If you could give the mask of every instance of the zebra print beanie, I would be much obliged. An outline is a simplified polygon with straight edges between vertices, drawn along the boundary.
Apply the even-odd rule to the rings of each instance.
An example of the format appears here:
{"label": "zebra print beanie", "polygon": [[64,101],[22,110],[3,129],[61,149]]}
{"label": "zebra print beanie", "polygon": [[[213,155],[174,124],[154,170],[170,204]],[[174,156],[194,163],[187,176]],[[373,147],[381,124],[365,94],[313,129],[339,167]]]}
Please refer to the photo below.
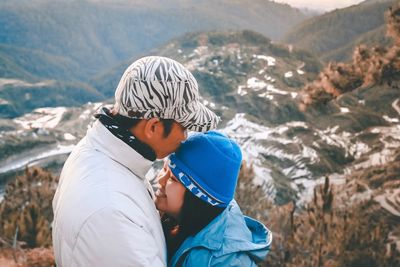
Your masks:
{"label": "zebra print beanie", "polygon": [[126,70],[121,79],[117,87],[115,94],[115,99],[114,110],[123,116],[139,119],[148,119],[156,117],[166,119],[173,119],[189,130],[200,132],[204,132],[216,128],[220,118],[200,102],[197,82],[193,75],[181,64],[169,58],[156,56],[148,56],[140,59],[131,64]]}

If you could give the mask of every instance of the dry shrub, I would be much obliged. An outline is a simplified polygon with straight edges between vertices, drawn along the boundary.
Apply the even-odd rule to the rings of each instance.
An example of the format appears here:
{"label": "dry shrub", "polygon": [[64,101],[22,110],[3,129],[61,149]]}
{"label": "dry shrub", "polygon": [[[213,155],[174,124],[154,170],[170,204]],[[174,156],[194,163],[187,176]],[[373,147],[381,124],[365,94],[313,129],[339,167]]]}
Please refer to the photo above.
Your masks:
{"label": "dry shrub", "polygon": [[[236,197],[244,213],[256,217],[265,223],[273,233],[272,249],[262,266],[331,266],[400,266],[400,248],[396,247],[397,233],[400,229],[393,226],[393,217],[385,211],[371,198],[357,201],[351,200],[354,195],[364,192],[365,188],[359,189],[360,185],[367,186],[361,181],[357,182],[353,180],[348,182],[344,185],[333,186],[327,177],[324,184],[315,188],[312,200],[301,207],[296,207],[295,202],[280,206],[274,205],[265,195],[265,187],[254,185],[252,166],[244,166],[241,172]],[[266,210],[260,210],[261,206]]]}
{"label": "dry shrub", "polygon": [[40,168],[27,169],[26,169],[24,175],[19,176],[13,181],[7,184],[3,201],[0,204],[0,216],[2,219],[0,222],[0,236],[4,242],[3,245],[5,247],[18,241],[23,247],[32,248],[43,246],[47,247],[51,245],[51,222],[53,218],[52,209],[52,201],[56,188],[58,178]]}
{"label": "dry shrub", "polygon": [[388,48],[376,46],[369,48],[364,45],[359,46],[354,50],[353,57],[353,62],[348,64],[342,63],[331,63],[319,74],[319,78],[311,83],[308,84],[301,90],[299,108],[304,111],[309,106],[318,103],[325,103],[347,92],[353,91],[355,89],[385,83],[391,84],[393,80],[399,79],[400,73],[400,3],[397,3],[386,12],[386,17],[387,33],[394,41],[394,45]]}
{"label": "dry shrub", "polygon": [[399,9],[400,4],[398,4],[393,7],[391,7],[387,13],[386,17],[387,21],[387,33],[393,40],[397,45],[398,46],[400,46],[400,7]]}
{"label": "dry shrub", "polygon": [[39,267],[46,267],[55,266],[55,261],[52,248],[36,248],[34,249],[28,250],[26,254],[26,266]]}
{"label": "dry shrub", "polygon": [[252,165],[247,165],[245,161],[243,161],[240,171],[239,175],[239,179],[235,195],[236,200],[245,214],[249,216],[257,219],[262,220],[267,217],[267,211],[271,209],[272,203],[266,194],[265,186],[261,185],[254,184],[254,170]]}
{"label": "dry shrub", "polygon": [[51,246],[50,248],[40,248],[19,250],[5,249],[0,250],[0,266],[5,267],[50,267],[55,266],[55,262]]}

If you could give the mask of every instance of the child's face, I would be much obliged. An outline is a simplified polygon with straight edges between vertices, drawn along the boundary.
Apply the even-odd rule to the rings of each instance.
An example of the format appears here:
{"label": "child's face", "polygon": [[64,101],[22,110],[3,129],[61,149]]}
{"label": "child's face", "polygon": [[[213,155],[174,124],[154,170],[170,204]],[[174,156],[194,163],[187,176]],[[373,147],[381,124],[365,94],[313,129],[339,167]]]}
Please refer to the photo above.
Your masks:
{"label": "child's face", "polygon": [[183,204],[185,191],[185,187],[181,183],[173,174],[166,163],[163,168],[158,175],[159,183],[160,187],[156,193],[156,198],[155,202],[156,206],[159,211],[164,212],[178,220]]}

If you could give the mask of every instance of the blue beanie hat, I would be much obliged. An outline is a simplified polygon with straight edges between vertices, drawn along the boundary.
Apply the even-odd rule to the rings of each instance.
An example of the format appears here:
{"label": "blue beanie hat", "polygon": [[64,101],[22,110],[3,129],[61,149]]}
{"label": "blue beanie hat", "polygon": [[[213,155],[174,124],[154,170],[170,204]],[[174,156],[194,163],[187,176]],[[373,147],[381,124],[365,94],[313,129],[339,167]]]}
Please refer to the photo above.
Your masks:
{"label": "blue beanie hat", "polygon": [[189,191],[202,200],[214,206],[226,207],[233,198],[236,186],[242,159],[241,150],[237,143],[223,134],[215,131],[208,131],[210,132],[194,134],[187,139],[179,148],[176,152],[170,155],[170,159],[169,166],[172,172]]}

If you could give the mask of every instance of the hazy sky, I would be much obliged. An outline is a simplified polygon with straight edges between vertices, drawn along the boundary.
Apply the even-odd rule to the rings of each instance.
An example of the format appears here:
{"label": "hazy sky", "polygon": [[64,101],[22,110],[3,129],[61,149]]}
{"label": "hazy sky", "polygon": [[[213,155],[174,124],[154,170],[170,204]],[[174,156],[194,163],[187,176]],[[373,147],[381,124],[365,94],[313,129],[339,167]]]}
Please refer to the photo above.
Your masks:
{"label": "hazy sky", "polygon": [[310,9],[324,10],[325,11],[332,10],[336,8],[341,8],[356,4],[357,4],[363,1],[364,0],[274,0],[275,2],[279,2],[286,3],[294,7],[296,7],[301,8],[306,7]]}

